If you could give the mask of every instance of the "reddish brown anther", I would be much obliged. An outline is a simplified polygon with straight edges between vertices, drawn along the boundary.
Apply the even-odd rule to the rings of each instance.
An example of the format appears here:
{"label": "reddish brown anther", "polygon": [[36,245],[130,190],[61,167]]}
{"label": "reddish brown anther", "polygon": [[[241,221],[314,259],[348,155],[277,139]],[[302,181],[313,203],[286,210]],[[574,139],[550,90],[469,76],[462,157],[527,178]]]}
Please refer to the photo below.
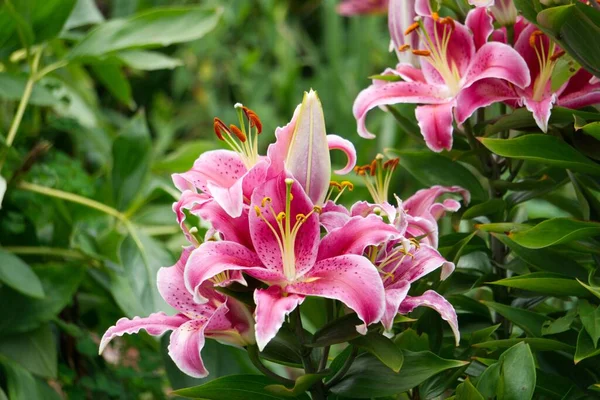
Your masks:
{"label": "reddish brown anther", "polygon": [[245,142],[247,139],[246,135],[236,126],[234,125],[230,125],[229,128],[232,133],[242,142]]}
{"label": "reddish brown anther", "polygon": [[543,35],[543,32],[539,30],[535,30],[530,36],[529,41],[529,45],[533,48],[537,47],[536,46],[536,44],[537,38]]}
{"label": "reddish brown anther", "polygon": [[225,140],[222,134],[223,132],[227,133],[231,133],[229,129],[222,120],[215,116],[213,125],[216,136],[221,140]]}
{"label": "reddish brown anther", "polygon": [[376,171],[377,167],[377,160],[373,160],[370,164],[369,167],[369,171],[371,176],[375,176]]}
{"label": "reddish brown anther", "polygon": [[399,158],[395,158],[387,161],[383,164],[384,169],[388,169],[393,170],[396,168],[399,163]]}
{"label": "reddish brown anther", "polygon": [[410,45],[408,44],[404,44],[400,46],[399,45],[398,50],[399,52],[403,52],[408,50],[410,49]]}
{"label": "reddish brown anther", "polygon": [[439,20],[440,25],[441,24],[450,26],[451,30],[453,31],[455,28],[455,21],[450,17],[446,17]]}
{"label": "reddish brown anther", "polygon": [[260,119],[256,113],[252,110],[246,107],[243,107],[243,111],[250,122],[250,126],[256,128],[259,135],[262,131],[262,123]]}
{"label": "reddish brown anther", "polygon": [[560,50],[556,52],[550,57],[550,60],[553,62],[560,58],[561,57],[566,54],[564,50]]}
{"label": "reddish brown anther", "polygon": [[431,52],[428,50],[416,49],[418,50],[412,50],[412,53],[415,55],[420,56],[424,56],[426,57],[431,55]]}
{"label": "reddish brown anther", "polygon": [[419,28],[420,27],[420,23],[419,22],[415,22],[409,26],[405,31],[404,34],[407,35],[408,35]]}

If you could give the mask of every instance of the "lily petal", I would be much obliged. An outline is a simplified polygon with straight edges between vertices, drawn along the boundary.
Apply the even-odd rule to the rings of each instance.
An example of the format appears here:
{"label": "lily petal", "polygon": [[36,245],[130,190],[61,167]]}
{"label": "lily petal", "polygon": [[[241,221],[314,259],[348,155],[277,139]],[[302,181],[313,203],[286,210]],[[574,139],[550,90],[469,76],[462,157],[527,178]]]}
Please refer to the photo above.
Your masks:
{"label": "lily petal", "polygon": [[470,11],[467,15],[465,25],[471,30],[475,44],[475,48],[478,49],[484,45],[488,40],[494,29],[493,24],[493,19],[484,6]]}
{"label": "lily petal", "polygon": [[424,293],[423,295],[415,297],[407,296],[405,300],[401,304],[399,312],[405,314],[409,313],[418,307],[423,306],[431,308],[438,312],[444,320],[448,322],[454,335],[456,345],[458,346],[460,342],[460,333],[458,327],[458,321],[456,312],[451,304],[443,297],[434,291],[430,290]]}
{"label": "lily petal", "polygon": [[224,240],[238,243],[246,247],[253,251],[253,245],[250,236],[249,225],[248,208],[244,207],[240,216],[234,218],[224,210],[218,203],[212,201],[196,205],[190,209],[191,213],[210,223],[213,228],[219,233]]}
{"label": "lily petal", "polygon": [[[413,216],[427,217],[431,215],[431,207],[436,203],[438,198],[444,194],[455,193],[461,195],[467,205],[470,201],[470,193],[466,190],[459,186],[452,186],[450,187],[437,185],[427,189],[421,189],[403,202],[404,211]],[[437,219],[443,215],[436,215]]]}
{"label": "lily petal", "polygon": [[594,82],[592,75],[582,68],[574,75],[570,78],[567,84],[558,96],[557,104],[564,107],[575,109],[595,104],[600,103],[600,82]]}
{"label": "lily petal", "polygon": [[177,221],[184,234],[189,242],[197,246],[199,244],[197,240],[190,232],[184,222],[186,218],[184,211],[184,209],[190,210],[199,205],[212,201],[209,195],[198,193],[192,190],[185,190],[178,201],[174,203],[172,208],[176,215]]}
{"label": "lily petal", "polygon": [[331,177],[331,164],[323,110],[321,103],[316,93],[312,90],[305,94],[293,132],[284,167],[297,179],[313,202],[320,205],[324,202],[328,190]]}
{"label": "lily petal", "polygon": [[424,105],[416,107],[415,114],[422,134],[428,147],[435,152],[440,152],[445,149],[449,151],[452,147],[453,137],[452,138],[453,126],[452,127],[453,117],[452,113],[456,101],[452,101],[447,103],[432,105]]}
{"label": "lily petal", "polygon": [[[191,252],[186,264],[184,273],[185,285],[188,291],[193,294],[193,298],[196,303],[202,304],[209,300],[204,296],[200,289],[205,282],[218,276],[218,285],[225,286],[234,281],[246,285],[246,282],[242,275],[241,271],[254,267],[260,267],[262,263],[255,253],[243,246],[234,242],[222,241],[217,242],[209,241],[204,243],[199,247]],[[230,271],[232,273],[221,274]]]}
{"label": "lily petal", "polygon": [[99,348],[101,354],[108,344],[113,338],[127,334],[132,334],[137,333],[142,329],[146,330],[150,335],[157,336],[161,335],[167,331],[176,329],[189,320],[188,318],[181,314],[173,316],[169,316],[162,312],[158,312],[144,318],[136,317],[132,319],[124,318],[119,319],[116,324],[108,329],[103,336]]}
{"label": "lily petal", "polygon": [[291,313],[297,306],[303,302],[304,296],[293,294],[284,295],[279,286],[272,286],[265,290],[259,289],[254,292],[254,300],[256,304],[256,340],[259,350],[263,350],[270,340],[274,338],[283,324],[285,317]]}
{"label": "lily petal", "polygon": [[419,65],[418,58],[408,51],[400,52],[399,47],[405,44],[409,44],[411,48],[419,48],[419,35],[411,35],[408,37],[404,34],[405,30],[413,23],[416,16],[415,5],[416,0],[390,0],[388,8],[388,24],[391,40],[391,47],[395,50],[399,60],[409,63],[415,66]]}
{"label": "lily petal", "polygon": [[410,288],[410,283],[407,281],[399,281],[385,288],[385,302],[386,302],[384,314],[382,318],[382,323],[386,331],[391,331],[394,319],[398,312],[400,305],[405,299]]}
{"label": "lily petal", "polygon": [[468,87],[477,81],[486,78],[497,78],[506,80],[521,88],[527,87],[531,82],[528,65],[518,52],[511,47],[503,43],[494,42],[490,42],[484,44],[476,53],[463,80],[463,89]]}
{"label": "lily petal", "polygon": [[202,378],[207,376],[208,372],[205,367],[200,353],[205,343],[204,331],[210,319],[208,318],[190,320],[183,324],[171,334],[170,341],[168,348],[168,353],[179,369],[188,375],[197,378]]}
{"label": "lily petal", "polygon": [[366,118],[368,111],[378,106],[389,105],[400,103],[414,103],[437,104],[446,103],[449,96],[449,92],[445,86],[433,85],[421,82],[388,82],[381,84],[374,84],[360,92],[353,105],[353,113],[358,125],[358,132],[362,137],[369,138],[376,137],[366,127]]}
{"label": "lily petal", "polygon": [[395,227],[384,222],[379,216],[373,215],[369,215],[365,217],[359,216],[353,217],[342,227],[331,232],[322,239],[320,244],[317,259],[318,261],[346,254],[351,254],[362,255],[366,247],[372,245],[378,245],[392,238],[397,238],[400,236]]}
{"label": "lily petal", "polygon": [[460,124],[464,123],[477,109],[488,106],[494,103],[509,100],[517,100],[519,97],[513,88],[503,80],[498,79],[488,78],[476,82],[469,87],[464,89],[459,93],[455,110],[456,123]]}
{"label": "lily petal", "polygon": [[286,287],[287,292],[308,296],[316,296],[339,300],[351,309],[355,311],[359,318],[364,322],[364,326],[356,327],[361,332],[365,332],[366,326],[380,321],[385,309],[385,299],[383,286],[377,270],[366,257],[349,254],[326,259],[317,262],[314,266],[304,277],[304,281],[291,284]]}
{"label": "lily petal", "polygon": [[172,175],[173,182],[180,191],[200,189],[204,192],[208,192],[207,183],[211,181],[214,185],[226,188],[230,187],[241,177],[245,174],[247,170],[242,161],[239,155],[235,152],[227,150],[215,150],[205,152],[194,162],[194,166],[187,172]]}
{"label": "lily petal", "polygon": [[494,0],[468,0],[468,3],[476,7],[489,7],[494,5]]}
{"label": "lily petal", "polygon": [[404,257],[397,263],[389,265],[384,268],[384,272],[391,274],[391,279],[384,282],[384,286],[388,286],[397,281],[406,281],[410,283],[414,282],[424,276],[441,267],[442,268],[441,279],[444,280],[454,271],[455,265],[444,258],[437,250],[430,246],[423,244],[418,248],[413,248],[410,255]]}
{"label": "lily petal", "polygon": [[337,135],[329,134],[327,137],[328,146],[329,150],[342,150],[347,157],[347,162],[344,168],[333,171],[339,175],[343,175],[347,174],[352,171],[357,162],[356,150],[354,146],[351,141],[345,139]]}
{"label": "lily petal", "polygon": [[536,101],[531,98],[525,97],[523,98],[523,102],[526,107],[533,115],[535,121],[538,126],[543,132],[547,132],[549,119],[551,114],[551,110],[553,105],[556,101],[556,95],[553,94],[545,97],[539,101]]}

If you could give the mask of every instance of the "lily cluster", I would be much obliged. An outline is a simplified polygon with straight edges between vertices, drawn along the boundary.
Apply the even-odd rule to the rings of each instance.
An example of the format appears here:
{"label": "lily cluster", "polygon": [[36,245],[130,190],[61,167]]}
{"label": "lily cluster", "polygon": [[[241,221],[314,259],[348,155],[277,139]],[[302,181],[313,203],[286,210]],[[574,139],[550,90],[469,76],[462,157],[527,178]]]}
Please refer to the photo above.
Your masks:
{"label": "lily cluster", "polygon": [[[238,125],[228,125],[218,118],[214,120],[215,134],[232,149],[209,151],[201,155],[190,170],[172,177],[182,196],[172,207],[188,243],[175,266],[163,268],[158,272],[158,288],[163,299],[178,312],[173,315],[156,313],[144,318],[121,319],[104,334],[100,351],[114,338],[144,329],[153,336],[172,331],[168,353],[182,371],[197,378],[208,375],[200,356],[206,337],[238,347],[256,346],[262,351],[276,335],[289,316],[310,296],[326,298],[341,303],[346,313],[355,313],[361,323],[355,327],[361,335],[370,330],[391,331],[397,313],[405,314],[420,306],[433,308],[450,324],[458,345],[459,339],[457,316],[451,304],[435,291],[429,290],[414,296],[408,294],[412,283],[440,267],[443,280],[454,270],[454,265],[438,253],[438,219],[449,211],[456,211],[461,205],[455,198],[438,199],[443,195],[459,195],[467,203],[470,195],[463,188],[438,186],[420,191],[405,201],[396,198],[394,206],[388,202],[388,191],[392,173],[399,161],[378,156],[368,165],[356,166],[356,154],[352,143],[338,136],[326,134],[323,110],[316,93],[310,90],[297,108],[290,123],[276,130],[276,142],[269,145],[266,156],[258,153],[258,140],[264,126],[256,113],[240,104],[235,105],[239,119]],[[365,181],[374,202],[361,201],[348,208],[338,203],[343,193],[354,189],[350,181],[332,182],[331,149],[342,150],[348,158],[345,167],[335,172],[339,175],[354,172]],[[253,293],[251,300],[244,302],[233,296],[241,284]],[[197,217],[209,228],[203,237],[197,226],[189,226],[189,215]]]}
{"label": "lily cluster", "polygon": [[432,9],[430,0],[389,0],[388,5],[388,19],[392,50],[396,51],[399,61],[395,68],[389,68],[373,80],[373,84],[358,95],[353,108],[360,135],[366,138],[375,137],[366,127],[366,115],[371,109],[401,103],[417,104],[415,115],[427,146],[434,151],[451,150],[453,140],[453,121],[460,128],[480,108],[501,102],[514,108],[525,107],[531,112],[540,129],[546,133],[553,105],[575,109],[600,102],[600,82],[582,68],[556,88],[552,84],[553,73],[558,62],[565,52],[534,25],[518,15],[512,0],[470,0],[469,3],[475,7],[469,10],[463,23],[449,16],[441,17]]}

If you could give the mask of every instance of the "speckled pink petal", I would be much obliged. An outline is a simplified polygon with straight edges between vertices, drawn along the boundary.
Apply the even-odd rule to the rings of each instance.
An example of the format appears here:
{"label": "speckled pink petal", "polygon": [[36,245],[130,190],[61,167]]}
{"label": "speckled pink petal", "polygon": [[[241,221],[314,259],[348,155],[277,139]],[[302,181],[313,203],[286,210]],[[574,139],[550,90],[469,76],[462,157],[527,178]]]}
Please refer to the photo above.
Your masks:
{"label": "speckled pink petal", "polygon": [[394,70],[390,70],[392,74],[400,76],[404,81],[411,81],[427,83],[423,74],[422,70],[416,67],[411,64],[403,63],[399,63]]}
{"label": "speckled pink petal", "polygon": [[563,107],[571,108],[575,109],[600,103],[600,82],[588,72],[582,68],[574,75],[570,78],[567,84],[559,94],[557,104]]}
{"label": "speckled pink petal", "polygon": [[490,42],[484,44],[477,52],[472,60],[466,73],[462,80],[464,88],[468,87],[479,80],[489,78],[494,78],[503,79],[511,83],[520,88],[524,88],[530,85],[531,81],[528,67],[525,61],[518,52],[511,47],[505,44],[496,42]]}
{"label": "speckled pink petal", "polygon": [[188,291],[193,294],[194,301],[200,304],[204,303],[208,300],[202,293],[200,289],[204,282],[211,279],[224,272],[229,273],[229,279],[219,279],[219,285],[223,286],[235,281],[245,285],[246,283],[241,273],[243,270],[254,267],[261,267],[261,262],[254,252],[239,244],[233,242],[223,241],[210,241],[204,243],[199,247],[191,252],[186,264],[184,273],[185,285]]}
{"label": "speckled pink petal", "polygon": [[465,25],[472,31],[475,45],[475,48],[478,49],[486,43],[494,29],[493,24],[493,19],[486,8],[478,8],[470,11],[467,15]]}
{"label": "speckled pink petal", "polygon": [[525,97],[523,100],[525,106],[533,115],[535,121],[538,126],[543,132],[547,132],[549,119],[551,114],[551,110],[556,100],[556,95],[551,95],[545,97],[539,101],[536,101],[531,98]]}
{"label": "speckled pink petal", "polygon": [[162,312],[158,312],[144,318],[136,317],[132,319],[124,318],[119,319],[116,324],[108,329],[103,336],[99,348],[101,354],[105,348],[112,339],[118,336],[137,333],[143,329],[151,335],[158,336],[170,330],[175,330],[190,319],[180,314],[173,316],[169,316]]}
{"label": "speckled pink petal", "polygon": [[216,150],[204,152],[195,162],[192,168],[186,172],[172,175],[175,186],[181,191],[198,189],[205,192],[207,191],[207,182],[211,182],[215,185],[226,188],[231,186],[241,177],[246,173],[247,169],[244,165],[239,155],[235,152],[227,150]]}
{"label": "speckled pink petal", "polygon": [[402,258],[400,263],[392,264],[385,267],[383,271],[392,273],[393,278],[386,281],[384,285],[399,281],[406,281],[411,283],[419,279],[437,269],[442,267],[441,279],[444,280],[453,272],[455,268],[454,264],[448,261],[434,248],[424,244],[417,248],[413,248],[409,251],[412,255],[408,255]]}
{"label": "speckled pink petal", "polygon": [[211,319],[205,331],[205,335],[222,343],[238,346],[244,346],[255,343],[254,318],[247,305],[242,303],[234,298],[228,297],[226,301],[227,312],[214,315]]}
{"label": "speckled pink petal", "polygon": [[364,326],[359,327],[359,332],[364,332],[366,326],[380,321],[385,309],[385,301],[383,285],[378,271],[366,257],[355,255],[343,255],[319,261],[304,277],[302,281],[288,285],[286,289],[289,293],[335,299],[340,301],[356,312],[357,316],[364,322]]}
{"label": "speckled pink petal", "polygon": [[385,288],[385,302],[386,302],[384,314],[382,318],[382,323],[386,331],[391,331],[393,326],[393,322],[398,312],[400,305],[405,298],[410,288],[410,283],[406,281],[399,281]]}
{"label": "speckled pink petal", "polygon": [[449,97],[449,92],[445,86],[433,85],[421,82],[386,82],[382,84],[374,84],[360,92],[353,105],[353,114],[357,121],[358,128],[358,132],[362,137],[369,138],[375,137],[366,127],[366,117],[368,112],[372,109],[379,106],[396,104],[401,103],[411,103],[438,104],[447,102]]}
{"label": "speckled pink petal", "polygon": [[191,213],[210,223],[213,228],[221,234],[222,239],[238,243],[246,247],[253,251],[253,246],[250,234],[249,225],[249,210],[247,206],[243,207],[241,215],[237,217],[231,217],[217,202],[211,201],[197,205],[191,209]]}
{"label": "speckled pink petal", "polygon": [[[264,266],[273,271],[283,273],[282,251],[276,237],[281,237],[276,215],[285,211],[286,195],[286,174],[282,173],[275,178],[268,181],[256,188],[252,198],[250,216],[250,231],[254,247]],[[320,229],[317,213],[312,213],[300,227],[294,245],[296,274],[301,274],[312,266],[316,258],[317,249],[320,237]],[[292,198],[290,212],[290,223],[293,227],[299,214],[307,215],[313,211],[313,204],[300,185],[294,181],[291,190]],[[261,210],[261,217],[254,210],[255,206]],[[271,201],[262,202],[266,198]],[[273,228],[278,236],[273,232]]]}
{"label": "speckled pink petal", "polygon": [[469,87],[460,92],[457,99],[457,105],[455,109],[455,117],[458,124],[464,123],[477,109],[488,106],[495,103],[510,100],[518,100],[520,96],[516,93],[515,89],[503,80],[491,78],[477,81]]}
{"label": "speckled pink petal", "polygon": [[343,226],[327,234],[322,240],[320,244],[317,259],[318,261],[346,254],[351,254],[362,255],[367,246],[374,245],[378,245],[391,239],[401,237],[395,227],[384,222],[381,217],[374,215],[368,215],[367,217],[357,216],[352,218]]}
{"label": "speckled pink petal", "polygon": [[443,150],[451,150],[453,141],[452,132],[453,134],[453,109],[456,101],[452,101],[442,104],[417,106],[415,113],[419,127],[427,145],[430,149],[436,152],[440,152]]}
{"label": "speckled pink petal", "polygon": [[[438,198],[444,194],[453,193],[460,195],[467,205],[470,201],[470,195],[468,191],[458,186],[441,186],[437,185],[430,188],[417,191],[414,195],[410,197],[403,202],[403,206],[406,213],[412,216],[427,217],[431,216],[431,207],[436,203]],[[441,215],[437,215],[437,217],[441,217]]]}
{"label": "speckled pink petal", "polygon": [[172,333],[170,339],[170,343],[168,347],[168,354],[180,370],[190,376],[197,378],[207,377],[208,373],[205,367],[201,356],[201,352],[205,342],[204,331],[209,320],[208,318],[189,320]]}
{"label": "speckled pink petal", "polygon": [[430,290],[424,293],[423,295],[415,297],[407,296],[405,300],[401,304],[399,312],[402,314],[406,314],[418,307],[423,306],[431,308],[438,312],[444,320],[448,322],[454,335],[456,345],[458,346],[460,342],[460,334],[458,326],[457,314],[452,305],[443,297],[434,291]]}
{"label": "speckled pink petal", "polygon": [[270,340],[274,338],[283,324],[285,317],[294,310],[297,306],[303,302],[304,296],[293,294],[284,294],[279,286],[272,286],[265,290],[257,289],[254,294],[254,300],[256,304],[256,309],[255,313],[256,319],[256,340],[259,350],[263,350]]}
{"label": "speckled pink petal", "polygon": [[[475,53],[475,47],[473,35],[466,26],[456,21],[452,26],[446,24],[436,23],[431,16],[423,18],[423,25],[429,36],[434,39],[437,36],[440,40],[432,39],[433,43],[437,48],[434,50],[443,53],[451,67],[453,62],[460,77],[464,76],[472,60]],[[451,34],[444,54],[441,38],[443,38],[446,30],[446,35]],[[432,76],[428,76],[428,72],[424,67],[423,71],[427,81],[431,83],[436,83]]]}
{"label": "speckled pink petal", "polygon": [[184,210],[186,209],[191,210],[198,206],[212,201],[211,197],[205,194],[201,194],[191,190],[185,190],[178,201],[174,203],[172,208],[176,215],[177,221],[188,241],[196,246],[200,244],[190,232],[184,222],[186,218]]}
{"label": "speckled pink petal", "polygon": [[352,171],[357,162],[356,150],[354,146],[351,141],[345,139],[337,135],[330,134],[326,136],[329,150],[341,150],[345,154],[347,158],[346,165],[341,169],[335,170],[334,172],[339,175],[343,175],[347,174]]}

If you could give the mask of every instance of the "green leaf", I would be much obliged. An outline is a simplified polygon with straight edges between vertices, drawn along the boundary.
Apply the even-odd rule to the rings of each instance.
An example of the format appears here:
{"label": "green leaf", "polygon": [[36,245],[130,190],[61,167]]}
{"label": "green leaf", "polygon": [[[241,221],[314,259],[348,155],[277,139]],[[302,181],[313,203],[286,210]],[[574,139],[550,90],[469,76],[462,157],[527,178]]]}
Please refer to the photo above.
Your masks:
{"label": "green leaf", "polygon": [[10,360],[0,355],[0,364],[4,370],[7,383],[8,399],[22,400],[34,400],[41,399],[35,379],[27,370]]}
{"label": "green leaf", "polygon": [[167,46],[171,44],[192,41],[200,38],[212,30],[217,24],[222,13],[221,8],[197,7],[182,7],[174,8],[153,9],[125,20],[117,19],[102,24],[88,33],[71,51],[68,56],[70,60],[102,56],[109,53],[130,49]]}
{"label": "green leaf", "polygon": [[93,25],[104,22],[104,18],[96,5],[94,0],[77,0],[75,5],[64,26],[64,29],[67,30],[88,25]]}
{"label": "green leaf", "polygon": [[403,350],[407,350],[415,352],[422,351],[429,351],[429,339],[427,334],[423,332],[420,336],[413,328],[408,328],[396,336],[393,340],[395,345],[399,348]]}
{"label": "green leaf", "polygon": [[550,165],[596,175],[600,175],[600,165],[595,163],[561,140],[553,136],[542,134],[530,134],[511,139],[498,139],[482,138],[481,141],[489,150],[498,155],[506,157],[534,161]]}
{"label": "green leaf", "polygon": [[355,314],[348,314],[325,325],[314,333],[312,342],[306,345],[312,347],[323,347],[335,344],[347,342],[360,336],[355,327],[363,323]]}
{"label": "green leaf", "polygon": [[217,147],[215,141],[201,140],[187,142],[182,146],[178,146],[175,150],[164,157],[156,159],[151,169],[156,172],[171,173],[184,171],[190,169],[194,162],[200,154],[210,150],[215,150]]}
{"label": "green leaf", "polygon": [[521,342],[526,343],[535,351],[563,351],[572,352],[576,349],[574,347],[565,343],[555,340],[543,338],[522,338],[518,339],[508,339],[494,340],[475,344],[472,346],[476,348],[497,349],[509,348]]}
{"label": "green leaf", "polygon": [[581,321],[585,329],[591,337],[593,344],[596,347],[600,338],[600,306],[594,306],[585,300],[580,300],[579,305],[579,313]]}
{"label": "green leaf", "polygon": [[497,324],[479,330],[472,333],[469,341],[470,345],[474,345],[478,343],[481,343],[488,340],[501,325],[502,324]]}
{"label": "green leaf", "polygon": [[418,385],[439,372],[467,365],[463,361],[443,359],[430,352],[414,352],[403,350],[404,356],[404,362],[401,372],[395,373],[371,354],[364,354],[358,357],[342,380],[331,388],[332,393],[342,396],[359,399],[377,397],[390,396],[404,392]]}
{"label": "green leaf", "polygon": [[542,222],[530,229],[509,234],[510,239],[522,246],[531,249],[538,249],[569,242],[584,239],[598,235],[600,235],[600,223],[588,221],[581,221],[565,218],[554,218]]}
{"label": "green leaf", "polygon": [[[274,383],[266,377],[258,375],[231,375],[219,378],[199,386],[174,391],[173,394],[181,397],[208,400],[221,400],[225,399],[232,400],[281,400],[290,398],[268,392],[265,387]],[[310,398],[305,394],[294,397],[297,399],[307,400]]]}
{"label": "green leaf", "polygon": [[6,285],[25,295],[35,298],[44,298],[44,291],[40,281],[29,265],[28,265],[16,256],[1,249],[0,250],[0,281]]}
{"label": "green leaf", "polygon": [[544,272],[535,272],[530,274],[515,276],[489,283],[496,285],[532,291],[552,296],[574,296],[585,297],[590,294],[574,279],[569,279],[562,275]]}
{"label": "green leaf", "polygon": [[128,51],[119,52],[116,56],[121,62],[131,68],[140,70],[151,71],[165,69],[173,69],[184,64],[182,61],[178,59],[170,57],[158,52],[141,50],[130,50]]}
{"label": "green leaf", "polygon": [[541,331],[542,325],[549,319],[546,316],[530,311],[505,305],[499,303],[484,301],[483,303],[520,327],[527,333],[532,336],[538,337],[542,336]]}
{"label": "green leaf", "polygon": [[416,151],[399,151],[393,150],[393,152],[398,154],[400,158],[400,164],[423,185],[428,186],[438,185],[441,181],[447,186],[457,185],[469,190],[474,201],[485,201],[488,197],[487,193],[475,175],[468,169],[460,163],[438,154],[430,151],[414,152]]}
{"label": "green leaf", "polygon": [[457,264],[460,258],[467,247],[468,243],[476,236],[477,232],[476,230],[458,242],[453,246],[448,251],[443,254],[445,258],[452,261],[455,264]]}
{"label": "green leaf", "polygon": [[537,249],[533,250],[519,245],[505,235],[494,234],[495,237],[512,250],[515,255],[533,267],[547,272],[551,272],[582,279],[587,279],[587,271],[576,261],[571,258],[549,249]]}
{"label": "green leaf", "polygon": [[581,130],[586,134],[595,138],[600,141],[600,122],[593,122],[578,127],[576,124],[576,129]]}
{"label": "green leaf", "polygon": [[267,391],[287,398],[300,396],[301,395],[309,390],[311,386],[320,381],[330,373],[327,370],[323,372],[316,374],[306,374],[299,377],[295,380],[295,384],[293,388],[288,388],[282,385],[269,385],[265,387]]}
{"label": "green leaf", "polygon": [[132,90],[128,80],[118,64],[110,63],[95,63],[90,66],[92,70],[99,80],[117,100],[132,109],[134,108],[135,104],[132,97]]}
{"label": "green leaf", "polygon": [[515,232],[529,229],[532,226],[525,224],[515,223],[509,222],[504,223],[496,223],[480,224],[476,224],[475,227],[478,230],[486,232],[503,233],[511,232]]}
{"label": "green leaf", "polygon": [[[20,100],[23,95],[27,80],[27,76],[22,74],[13,74],[4,72],[0,72],[0,97],[4,99],[16,102]],[[29,102],[34,105],[41,106],[51,106],[57,103],[58,99],[53,96],[51,92],[47,90],[44,86],[39,83],[34,85],[31,97]]]}
{"label": "green leaf", "polygon": [[600,287],[599,287],[595,285],[589,285],[582,282],[581,280],[577,279],[579,283],[591,293],[598,298],[600,298]]}
{"label": "green leaf", "polygon": [[458,386],[456,390],[456,400],[483,400],[485,399],[467,378],[463,383]]}
{"label": "green leaf", "polygon": [[576,350],[574,358],[575,365],[583,360],[595,356],[600,355],[600,348],[596,348],[592,339],[585,329],[582,329],[579,333],[577,341]]}
{"label": "green leaf", "polygon": [[260,354],[260,357],[276,363],[299,368],[302,368],[302,360],[300,355],[302,350],[294,333],[286,329],[280,329],[275,338],[271,340]]}
{"label": "green leaf", "polygon": [[500,378],[497,390],[498,400],[527,400],[532,398],[535,390],[536,375],[535,362],[530,348],[528,344],[522,342],[512,347],[501,355],[499,361],[501,364]]}
{"label": "green leaf", "polygon": [[565,316],[558,318],[554,321],[546,321],[542,328],[542,335],[546,336],[548,335],[552,335],[568,331],[570,329],[573,322],[577,314],[577,308],[573,308],[569,310]]}
{"label": "green leaf", "polygon": [[596,39],[600,33],[600,12],[592,7],[577,2],[569,5],[549,8],[539,13],[537,17],[537,21],[540,27],[555,40],[560,44],[561,48],[567,52],[585,68],[594,75],[600,76],[600,44]]}
{"label": "green leaf", "polygon": [[375,332],[362,336],[361,336],[351,341],[350,343],[363,349],[374,355],[376,357],[383,363],[395,372],[400,371],[403,363],[403,353],[391,340],[379,333]]}
{"label": "green leaf", "polygon": [[565,54],[557,60],[552,72],[551,81],[551,88],[552,92],[557,92],[571,77],[577,73],[581,67],[569,54]]}
{"label": "green leaf", "polygon": [[34,331],[16,335],[4,336],[0,342],[0,354],[16,362],[33,374],[46,378],[57,378],[57,347],[50,325],[46,324]]}
{"label": "green leaf", "polygon": [[48,264],[34,269],[42,284],[45,294],[44,299],[35,299],[27,297],[6,286],[0,287],[0,304],[8,304],[19,305],[14,307],[3,307],[3,314],[0,320],[0,335],[23,332],[33,330],[54,317],[70,302],[73,294],[79,285],[84,275],[85,270],[82,265],[63,264]]}
{"label": "green leaf", "polygon": [[476,217],[483,216],[492,215],[501,213],[506,209],[506,205],[503,199],[495,198],[482,203],[474,205],[468,208],[462,215],[462,219],[471,219]]}
{"label": "green leaf", "polygon": [[479,376],[476,387],[479,392],[483,395],[485,399],[491,399],[496,398],[496,394],[500,378],[501,366],[501,362],[496,362],[491,365]]}
{"label": "green leaf", "polygon": [[121,131],[118,137],[114,140],[112,150],[113,157],[112,178],[115,202],[118,209],[123,210],[127,208],[139,193],[146,180],[149,171],[151,152],[151,142],[144,113],[138,113]]}

